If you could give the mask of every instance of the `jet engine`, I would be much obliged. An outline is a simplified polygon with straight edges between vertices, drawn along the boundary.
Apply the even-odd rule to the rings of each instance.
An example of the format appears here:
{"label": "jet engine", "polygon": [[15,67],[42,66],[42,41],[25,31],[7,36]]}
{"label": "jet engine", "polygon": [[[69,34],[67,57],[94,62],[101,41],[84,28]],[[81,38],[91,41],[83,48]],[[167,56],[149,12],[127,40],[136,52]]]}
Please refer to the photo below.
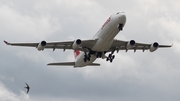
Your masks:
{"label": "jet engine", "polygon": [[150,48],[150,52],[153,52],[158,49],[159,45],[157,42],[153,42],[155,43],[151,44]]}
{"label": "jet engine", "polygon": [[136,43],[134,40],[130,40],[127,44],[126,48],[127,50],[131,48],[135,48],[134,47]]}
{"label": "jet engine", "polygon": [[79,39],[75,40],[72,46],[73,49],[76,50],[80,49],[81,41],[82,40]]}
{"label": "jet engine", "polygon": [[37,48],[39,51],[43,51],[46,45],[46,41],[42,41],[38,44]]}

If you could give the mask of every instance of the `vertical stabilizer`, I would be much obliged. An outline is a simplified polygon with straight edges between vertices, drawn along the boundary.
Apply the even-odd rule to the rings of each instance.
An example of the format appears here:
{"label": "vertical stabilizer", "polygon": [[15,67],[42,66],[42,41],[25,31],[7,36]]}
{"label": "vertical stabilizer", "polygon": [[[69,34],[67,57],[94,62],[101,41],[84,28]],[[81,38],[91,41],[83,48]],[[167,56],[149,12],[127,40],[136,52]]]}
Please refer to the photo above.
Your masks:
{"label": "vertical stabilizer", "polygon": [[80,50],[74,50],[74,56],[76,60],[76,57],[80,54]]}

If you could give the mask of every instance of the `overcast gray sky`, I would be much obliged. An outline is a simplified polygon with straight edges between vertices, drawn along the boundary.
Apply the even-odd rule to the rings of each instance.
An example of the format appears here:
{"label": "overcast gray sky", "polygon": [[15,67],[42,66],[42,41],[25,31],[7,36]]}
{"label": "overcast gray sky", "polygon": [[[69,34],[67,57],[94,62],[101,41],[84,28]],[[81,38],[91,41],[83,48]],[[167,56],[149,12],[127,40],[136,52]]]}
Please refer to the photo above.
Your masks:
{"label": "overcast gray sky", "polygon": [[[180,59],[180,0],[113,0],[109,1],[99,0],[22,0],[0,0],[0,38],[2,41],[0,44],[1,49],[0,56],[0,101],[81,101],[153,101],[180,101],[180,69],[179,65]],[[173,44],[173,47],[168,49],[159,49],[153,53],[138,51],[135,54],[132,50],[127,52],[121,51],[117,54],[115,59],[112,64],[101,59],[97,59],[96,62],[102,63],[100,67],[93,67],[77,68],[77,69],[70,67],[50,67],[45,65],[50,62],[70,61],[74,61],[73,52],[69,50],[65,51],[59,50],[52,52],[52,50],[46,50],[42,52],[37,51],[35,48],[13,47],[8,46],[3,43],[3,39],[12,42],[39,42],[43,40],[52,41],[57,41],[70,40],[79,38],[84,39],[92,38],[94,35],[110,15],[119,11],[124,11],[126,15],[127,21],[123,31],[116,36],[116,39],[126,40],[127,41],[133,39],[138,42],[152,43],[156,41],[160,44]],[[25,94],[24,84],[26,81],[31,87],[29,94]]]}

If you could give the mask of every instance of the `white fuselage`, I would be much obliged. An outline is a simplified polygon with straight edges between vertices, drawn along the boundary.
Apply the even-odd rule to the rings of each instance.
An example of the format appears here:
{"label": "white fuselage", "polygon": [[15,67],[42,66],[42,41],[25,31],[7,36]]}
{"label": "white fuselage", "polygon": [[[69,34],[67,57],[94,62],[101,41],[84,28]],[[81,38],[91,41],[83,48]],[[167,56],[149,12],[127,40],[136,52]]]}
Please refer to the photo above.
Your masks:
{"label": "white fuselage", "polygon": [[[92,48],[91,50],[95,51],[100,52],[108,51],[111,46],[113,42],[114,37],[118,34],[120,30],[119,29],[118,27],[120,23],[121,24],[124,26],[126,22],[126,17],[124,13],[122,12],[118,12],[118,13],[111,15],[108,19],[102,26],[93,38],[96,39],[98,39],[96,43]],[[75,66],[73,67],[82,67],[87,65],[90,64],[96,60],[96,56],[92,55],[91,56],[90,61],[84,62],[84,57],[85,53],[83,52],[81,52],[77,57],[75,61]]]}

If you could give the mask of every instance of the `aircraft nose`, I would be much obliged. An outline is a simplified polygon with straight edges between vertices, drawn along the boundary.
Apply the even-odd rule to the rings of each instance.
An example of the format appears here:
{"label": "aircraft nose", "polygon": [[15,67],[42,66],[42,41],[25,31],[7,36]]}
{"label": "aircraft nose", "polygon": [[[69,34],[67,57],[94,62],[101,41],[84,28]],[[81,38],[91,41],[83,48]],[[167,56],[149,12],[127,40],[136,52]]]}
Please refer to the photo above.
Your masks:
{"label": "aircraft nose", "polygon": [[123,12],[119,14],[119,23],[120,23],[124,25],[126,22],[126,17],[125,12],[124,14]]}
{"label": "aircraft nose", "polygon": [[120,13],[122,14],[119,14],[119,19],[126,21],[126,15],[124,13]]}

